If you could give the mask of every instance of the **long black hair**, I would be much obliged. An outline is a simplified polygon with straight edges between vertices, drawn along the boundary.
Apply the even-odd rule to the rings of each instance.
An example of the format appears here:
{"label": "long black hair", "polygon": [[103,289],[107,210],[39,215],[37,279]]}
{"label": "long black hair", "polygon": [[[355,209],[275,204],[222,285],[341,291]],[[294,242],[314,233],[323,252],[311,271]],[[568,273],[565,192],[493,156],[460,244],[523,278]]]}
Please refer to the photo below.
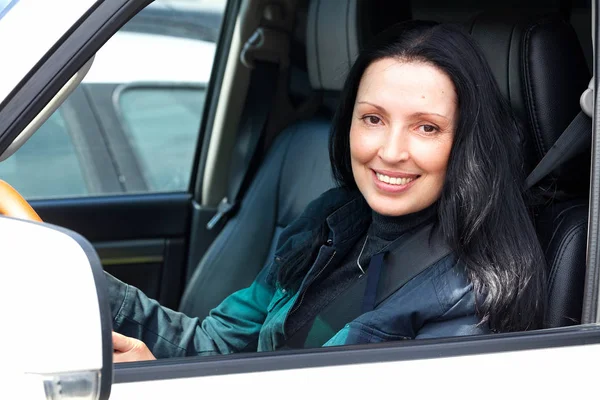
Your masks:
{"label": "long black hair", "polygon": [[334,120],[329,143],[330,160],[334,176],[339,185],[351,189],[357,189],[351,166],[349,135],[354,105],[361,78],[366,68],[375,61],[386,58],[394,58],[402,61],[427,63],[442,70],[453,81],[458,101],[458,118],[444,186],[438,204],[438,223],[449,244],[466,267],[477,297],[477,311],[483,323],[488,323],[492,331],[516,331],[542,327],[545,299],[545,261],[526,204],[524,181],[524,165],[521,147],[523,134],[521,126],[501,93],[483,54],[469,34],[455,26],[428,22],[411,21],[397,25],[380,35],[369,48],[361,52],[348,75]]}

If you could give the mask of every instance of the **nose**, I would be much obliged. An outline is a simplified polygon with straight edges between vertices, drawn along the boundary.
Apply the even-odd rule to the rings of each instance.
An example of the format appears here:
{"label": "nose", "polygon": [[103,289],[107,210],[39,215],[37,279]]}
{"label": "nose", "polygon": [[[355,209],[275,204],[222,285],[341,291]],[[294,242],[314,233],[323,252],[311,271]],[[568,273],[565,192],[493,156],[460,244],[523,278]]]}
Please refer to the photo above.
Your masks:
{"label": "nose", "polygon": [[387,163],[392,164],[408,160],[410,158],[409,145],[409,135],[402,129],[394,129],[389,131],[382,142],[378,152],[380,158]]}

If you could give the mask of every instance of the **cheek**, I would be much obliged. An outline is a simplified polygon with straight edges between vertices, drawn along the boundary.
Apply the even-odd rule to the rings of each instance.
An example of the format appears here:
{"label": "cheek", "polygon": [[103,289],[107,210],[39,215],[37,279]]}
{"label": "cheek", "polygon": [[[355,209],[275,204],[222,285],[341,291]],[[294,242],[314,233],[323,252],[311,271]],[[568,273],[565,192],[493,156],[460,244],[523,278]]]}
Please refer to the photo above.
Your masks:
{"label": "cheek", "polygon": [[378,147],[378,142],[377,137],[370,132],[365,132],[359,127],[352,124],[350,131],[350,150],[352,162],[366,163],[372,159],[376,155]]}
{"label": "cheek", "polygon": [[360,133],[358,128],[353,124],[351,125],[349,138],[350,142],[350,148],[351,158],[353,163],[357,161],[361,160],[365,158],[365,151],[363,141],[364,137]]}
{"label": "cheek", "polygon": [[443,178],[445,175],[452,145],[452,140],[440,140],[438,141],[431,141],[428,143],[420,143],[415,146],[415,150],[413,153],[413,159],[423,171],[431,175],[439,175]]}

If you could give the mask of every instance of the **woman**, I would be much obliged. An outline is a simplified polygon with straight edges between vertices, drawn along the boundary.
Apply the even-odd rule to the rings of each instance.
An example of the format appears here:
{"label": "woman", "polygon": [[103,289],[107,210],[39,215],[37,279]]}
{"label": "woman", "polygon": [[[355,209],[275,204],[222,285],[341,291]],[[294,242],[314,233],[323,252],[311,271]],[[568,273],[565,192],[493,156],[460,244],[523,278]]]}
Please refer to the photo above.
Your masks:
{"label": "woman", "polygon": [[[468,34],[450,26],[425,22],[409,22],[397,26],[383,34],[369,50],[363,51],[349,73],[332,129],[329,148],[332,168],[339,187],[320,196],[282,233],[274,260],[262,271],[251,286],[227,297],[203,322],[163,308],[137,290],[108,276],[115,330],[122,334],[114,334],[115,361],[138,360],[162,357],[274,350],[283,348],[342,345],[403,339],[476,334],[533,329],[541,326],[544,306],[544,260],[523,199],[522,158],[519,144],[520,128],[500,92],[482,55]],[[452,250],[385,298],[378,298],[380,270],[400,269],[409,252],[394,258],[394,266],[383,255],[406,247],[420,232],[430,232],[429,239],[446,244]],[[366,273],[369,291],[359,284]],[[363,310],[352,315],[357,305]]]}

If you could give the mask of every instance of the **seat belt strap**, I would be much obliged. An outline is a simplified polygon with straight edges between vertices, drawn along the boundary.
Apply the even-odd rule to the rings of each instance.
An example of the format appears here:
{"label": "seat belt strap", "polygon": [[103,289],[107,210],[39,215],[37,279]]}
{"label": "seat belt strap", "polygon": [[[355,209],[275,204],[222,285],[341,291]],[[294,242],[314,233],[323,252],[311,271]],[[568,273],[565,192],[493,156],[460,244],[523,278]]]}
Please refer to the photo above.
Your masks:
{"label": "seat belt strap", "polygon": [[528,189],[532,187],[565,162],[571,159],[588,148],[591,142],[592,124],[592,119],[581,110],[577,115],[529,175],[526,180],[526,186]]}
{"label": "seat belt strap", "polygon": [[216,215],[206,224],[209,230],[215,227],[219,221],[236,210],[241,196],[241,190],[247,176],[261,136],[266,124],[276,90],[278,77],[278,65],[270,62],[257,62],[251,76],[251,84],[248,90],[240,124],[240,128],[233,154],[229,182],[228,195],[220,202]]}
{"label": "seat belt strap", "polygon": [[288,68],[289,60],[289,35],[283,31],[263,28],[258,28],[248,40],[240,56],[241,63],[251,69],[250,85],[247,92],[244,106],[232,159],[227,195],[220,203],[216,213],[207,224],[207,229],[211,230],[224,218],[235,212],[243,195],[242,190],[244,183],[248,178],[252,161],[255,156],[262,135],[266,128],[270,112],[273,107],[281,74]]}
{"label": "seat belt strap", "polygon": [[371,311],[375,308],[377,300],[377,289],[383,267],[385,254],[383,251],[372,256],[368,266],[367,281],[363,299],[361,313],[365,313]]}

